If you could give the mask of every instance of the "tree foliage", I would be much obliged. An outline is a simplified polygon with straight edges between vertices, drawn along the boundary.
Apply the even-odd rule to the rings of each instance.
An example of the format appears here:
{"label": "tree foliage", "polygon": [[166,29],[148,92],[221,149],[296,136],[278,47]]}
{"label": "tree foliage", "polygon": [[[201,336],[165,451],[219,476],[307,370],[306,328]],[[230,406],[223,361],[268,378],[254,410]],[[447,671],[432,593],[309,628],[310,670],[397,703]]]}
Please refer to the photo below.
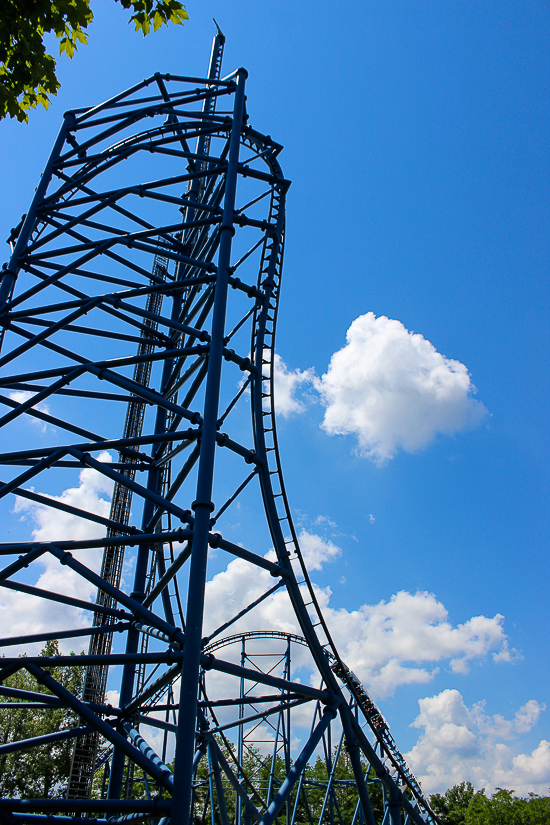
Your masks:
{"label": "tree foliage", "polygon": [[442,825],[464,825],[466,812],[475,792],[473,785],[469,782],[462,782],[449,789],[443,795],[435,794],[431,795],[430,802],[433,810],[440,818]]}
{"label": "tree foliage", "polygon": [[[3,0],[0,18],[0,119],[7,115],[20,121],[28,122],[28,110],[39,105],[47,108],[50,101],[49,95],[56,95],[60,85],[56,73],[56,59],[45,50],[44,37],[48,34],[54,34],[59,41],[59,54],[65,54],[72,58],[79,44],[88,42],[86,31],[93,18],[89,0]],[[180,0],[116,0],[126,9],[131,11],[130,20],[143,35],[170,23],[180,24],[189,17]]]}
{"label": "tree foliage", "polygon": [[[68,779],[74,739],[68,739],[25,750],[0,754],[0,797],[46,798],[55,796]],[[6,703],[14,704],[13,708],[0,709],[0,745],[57,732],[78,725],[78,718],[71,709],[61,708],[34,709],[14,707],[22,701],[16,698],[2,697]],[[84,677],[84,667],[66,667],[47,668],[54,678],[76,696],[81,696]],[[3,683],[8,687],[51,695],[26,669],[22,668]],[[60,655],[57,641],[49,641],[41,652],[44,657]]]}
{"label": "tree foliage", "polygon": [[[327,823],[331,821],[348,825],[353,822],[357,805],[357,794],[352,766],[348,754],[343,750],[339,756],[334,775],[333,792],[325,800],[330,771],[326,760],[320,756],[306,767],[302,781],[296,784],[287,803],[290,811],[294,811],[298,791],[300,791],[296,812],[296,822],[303,824],[319,822],[324,808],[323,822]],[[264,755],[250,743],[245,749],[243,759],[244,772],[248,778],[247,789],[258,806],[271,803],[288,775],[284,758],[279,754]],[[206,825],[213,818],[210,806],[210,784],[212,766],[206,754],[198,765],[196,780],[194,825]],[[368,783],[368,791],[375,821],[382,822],[384,813],[382,789],[380,783],[373,780]],[[236,821],[236,795],[222,771],[226,808],[229,822]],[[213,782],[214,809],[213,814],[214,822],[219,823],[221,818],[216,788]],[[220,748],[229,763],[233,766],[229,751],[219,739]],[[277,821],[282,822],[284,818],[284,808]],[[368,766],[362,763],[363,775],[367,772]]]}
{"label": "tree foliage", "polygon": [[[296,812],[296,822],[300,825],[308,825],[319,822],[324,807],[323,823],[333,822],[349,825],[354,821],[357,805],[357,793],[353,771],[348,754],[342,749],[335,769],[333,791],[325,801],[330,770],[326,760],[318,755],[316,761],[307,765],[302,780],[296,784],[287,803],[290,811],[294,811],[298,791],[300,791]],[[243,783],[253,802],[259,808],[272,802],[287,776],[287,767],[281,753],[262,754],[260,750],[248,742],[244,749],[242,767],[246,778]],[[212,821],[218,825],[222,820],[220,805],[214,774],[214,764],[209,754],[205,752],[197,767],[194,792],[194,816],[193,825],[209,825]],[[125,797],[136,799],[146,798],[148,794],[155,795],[160,789],[152,779],[145,779],[143,772],[136,768],[130,774],[126,768],[124,783]],[[233,787],[220,766],[220,775],[228,821],[232,823],[237,821],[237,798]],[[367,786],[371,805],[376,822],[382,822],[384,814],[382,786],[373,776]],[[239,772],[234,760],[236,746],[232,744],[230,749],[221,737],[216,736],[216,741],[221,752],[233,770]],[[103,778],[96,774],[95,795],[102,796],[99,792]],[[285,812],[284,808],[277,820],[280,824],[284,820]],[[362,763],[363,776],[367,773],[368,767],[366,763]],[[168,766],[173,770],[174,762]],[[337,756],[334,750],[332,760]]]}
{"label": "tree foliage", "polygon": [[514,797],[514,791],[498,788],[491,797],[487,797],[484,790],[475,792],[471,782],[463,782],[446,791],[443,795],[433,794],[430,799],[431,804],[442,825],[550,825],[550,798],[531,794],[526,798]]}

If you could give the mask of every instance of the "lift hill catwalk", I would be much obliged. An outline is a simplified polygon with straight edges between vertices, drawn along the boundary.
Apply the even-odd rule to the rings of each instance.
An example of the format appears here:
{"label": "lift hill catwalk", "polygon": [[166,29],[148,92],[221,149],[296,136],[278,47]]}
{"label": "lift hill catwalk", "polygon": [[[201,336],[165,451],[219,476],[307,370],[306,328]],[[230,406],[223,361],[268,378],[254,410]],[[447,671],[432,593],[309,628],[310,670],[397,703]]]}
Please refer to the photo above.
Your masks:
{"label": "lift hill catwalk", "polygon": [[[0,812],[5,822],[173,822],[263,823],[363,825],[435,822],[428,802],[367,691],[341,659],[326,627],[299,547],[282,478],[273,402],[274,342],[283,258],[287,182],[277,159],[283,147],[248,124],[244,69],[220,79],[224,37],[217,33],[207,79],[156,74],[99,106],[67,113],[26,218],[11,234],[12,257],[4,268],[0,292],[1,349],[0,362],[4,479],[0,494],[8,508],[17,495],[53,512],[78,516],[85,527],[68,539],[1,544],[0,586],[43,601],[44,614],[71,616],[69,626],[0,641],[6,652],[0,672],[0,694],[13,707],[70,708],[78,721],[73,728],[47,735],[47,742],[74,741],[70,780],[61,799],[0,799]],[[207,598],[207,556],[212,549],[256,572],[260,594],[210,628]],[[53,496],[72,484],[82,468],[93,469],[114,487],[109,517],[87,511]],[[80,657],[15,657],[9,646],[88,637],[89,653]],[[260,605],[281,598],[299,634],[262,629]],[[84,696],[74,696],[48,670],[57,664],[86,666]],[[58,560],[71,582],[54,592],[29,583]],[[23,667],[48,691],[22,692],[5,680]],[[241,502],[254,523],[238,544],[229,522]],[[122,666],[119,708],[106,704],[107,681],[114,665]],[[135,554],[135,575],[130,594],[121,579],[124,555]],[[151,725],[164,736],[161,754],[156,754],[139,729]],[[46,740],[33,739],[0,745],[0,754],[32,749]],[[308,764],[320,753],[327,769],[313,781]],[[46,427],[25,430],[26,444],[15,439],[29,415]],[[176,735],[173,771],[166,766],[168,736]],[[98,588],[95,604],[82,595],[88,589]],[[344,820],[343,805],[351,800],[354,813]],[[298,735],[298,754],[290,748]]]}

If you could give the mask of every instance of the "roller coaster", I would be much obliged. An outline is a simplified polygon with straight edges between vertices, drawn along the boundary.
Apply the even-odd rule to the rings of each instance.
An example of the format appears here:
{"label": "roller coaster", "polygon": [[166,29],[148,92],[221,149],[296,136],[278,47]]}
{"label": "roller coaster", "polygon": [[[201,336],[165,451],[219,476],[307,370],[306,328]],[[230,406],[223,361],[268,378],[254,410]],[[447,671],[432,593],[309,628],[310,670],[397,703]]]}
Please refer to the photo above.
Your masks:
{"label": "roller coaster", "polygon": [[[275,340],[283,259],[286,196],[290,184],[279,165],[281,145],[249,125],[243,68],[221,78],[224,37],[216,34],[207,78],[157,74],[95,107],[68,111],[26,217],[10,234],[11,258],[3,268],[0,290],[0,351],[2,504],[7,515],[15,497],[49,518],[49,533],[3,542],[0,587],[19,594],[20,604],[43,605],[44,622],[29,633],[2,638],[1,707],[68,710],[75,724],[49,735],[0,744],[0,756],[70,741],[73,753],[69,780],[48,799],[0,799],[0,815],[5,822],[113,823],[149,821],[177,825],[195,823],[387,825],[436,823],[428,800],[396,744],[381,711],[337,652],[301,552],[283,480],[275,417]],[[84,470],[112,491],[110,511],[59,494],[74,488]],[[229,565],[254,585],[219,603],[213,584]],[[56,666],[86,668],[82,691],[73,693],[51,673]],[[74,647],[89,639],[87,654],[34,655],[39,645],[54,639]],[[36,691],[20,690],[10,678],[23,668],[36,680]],[[281,629],[265,628],[262,611],[270,605],[280,611]],[[119,690],[117,704],[107,702],[107,691]]]}

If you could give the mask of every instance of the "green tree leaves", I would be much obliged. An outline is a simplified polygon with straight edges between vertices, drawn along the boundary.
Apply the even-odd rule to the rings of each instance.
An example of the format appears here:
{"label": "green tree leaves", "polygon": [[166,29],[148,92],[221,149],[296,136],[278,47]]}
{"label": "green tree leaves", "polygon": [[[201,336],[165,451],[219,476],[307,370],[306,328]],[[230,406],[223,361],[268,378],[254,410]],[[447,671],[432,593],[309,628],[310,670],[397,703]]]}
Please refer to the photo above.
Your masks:
{"label": "green tree leaves", "polygon": [[181,24],[188,19],[188,15],[181,3],[176,0],[117,0],[125,8],[134,10],[129,21],[134,22],[136,31],[141,30],[144,36],[149,33],[152,22],[154,31],[157,31],[163,24],[167,25],[170,23]]}
{"label": "green tree leaves", "polygon": [[[0,755],[0,797],[46,798],[55,796],[68,778],[74,739],[68,739],[33,748]],[[22,700],[6,698],[7,702],[14,704],[13,708],[0,709],[0,745],[57,732],[78,725],[78,719],[74,712],[65,708],[36,709],[15,707]],[[47,668],[56,680],[77,696],[81,695],[84,679],[84,667],[65,667]],[[51,695],[29,672],[22,668],[3,683],[9,687]],[[44,657],[60,655],[57,641],[49,641],[41,652]]]}
{"label": "green tree leaves", "polygon": [[550,798],[530,794],[528,798],[514,797],[514,791],[497,788],[496,792],[488,799],[483,790],[475,792],[471,782],[463,782],[446,791],[443,795],[433,794],[430,799],[431,806],[443,825],[550,825]]}
{"label": "green tree leaves", "polygon": [[[53,33],[59,41],[59,54],[65,54],[72,58],[79,44],[87,43],[86,31],[94,16],[88,0],[3,0],[0,18],[0,119],[8,115],[22,122],[28,122],[28,110],[40,105],[47,109],[51,95],[56,95],[60,85],[56,73],[56,59],[45,50],[44,41],[45,34]],[[131,11],[130,22],[134,23],[136,31],[141,31],[145,36],[152,28],[156,32],[162,25],[181,24],[189,17],[180,0],[116,0],[126,9]]]}
{"label": "green tree leaves", "polygon": [[434,811],[440,818],[443,825],[463,825],[468,807],[475,793],[473,785],[469,782],[463,782],[448,790],[443,795],[437,794],[433,794],[430,799],[431,806]]}

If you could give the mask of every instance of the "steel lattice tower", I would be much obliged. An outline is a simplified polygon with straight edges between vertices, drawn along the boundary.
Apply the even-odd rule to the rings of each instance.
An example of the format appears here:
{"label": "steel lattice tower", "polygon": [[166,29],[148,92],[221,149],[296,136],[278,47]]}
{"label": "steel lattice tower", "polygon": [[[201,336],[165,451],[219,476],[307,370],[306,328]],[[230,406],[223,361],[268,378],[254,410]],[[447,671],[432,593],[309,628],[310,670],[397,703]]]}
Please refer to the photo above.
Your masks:
{"label": "steel lattice tower", "polygon": [[[243,68],[220,80],[224,37],[215,37],[207,79],[156,75],[96,107],[68,112],[26,217],[11,236],[12,258],[4,268],[0,292],[1,353],[0,368],[3,483],[0,492],[5,507],[18,495],[48,510],[79,517],[87,529],[69,539],[1,544],[0,586],[74,610],[74,627],[3,639],[0,693],[10,707],[69,708],[78,722],[68,730],[0,746],[0,756],[63,740],[74,741],[71,776],[55,799],[2,799],[0,815],[5,821],[115,823],[133,821],[248,823],[392,824],[436,820],[372,699],[340,658],[326,626],[301,553],[283,483],[274,414],[274,343],[283,256],[287,182],[277,161],[282,146],[248,125]],[[259,592],[247,605],[225,605],[225,619],[216,625],[216,603],[208,602],[207,561],[213,550],[255,575]],[[109,516],[90,512],[52,495],[71,484],[83,467],[94,470],[114,485]],[[97,590],[96,602],[28,584],[46,558]],[[90,640],[86,656],[14,656],[9,646],[80,637]],[[51,667],[86,665],[84,693],[74,696],[50,674]],[[297,633],[262,629],[262,608],[279,598]],[[33,443],[18,445],[11,433],[30,416],[47,427]],[[8,679],[23,667],[43,686],[32,693],[10,687]],[[119,708],[105,704],[107,682],[117,665],[121,674]],[[152,725],[165,739],[159,756],[138,730]],[[252,525],[239,535],[233,516],[241,503]],[[121,577],[125,557],[136,562],[132,588]],[[173,770],[165,765],[168,736],[176,735]]]}

